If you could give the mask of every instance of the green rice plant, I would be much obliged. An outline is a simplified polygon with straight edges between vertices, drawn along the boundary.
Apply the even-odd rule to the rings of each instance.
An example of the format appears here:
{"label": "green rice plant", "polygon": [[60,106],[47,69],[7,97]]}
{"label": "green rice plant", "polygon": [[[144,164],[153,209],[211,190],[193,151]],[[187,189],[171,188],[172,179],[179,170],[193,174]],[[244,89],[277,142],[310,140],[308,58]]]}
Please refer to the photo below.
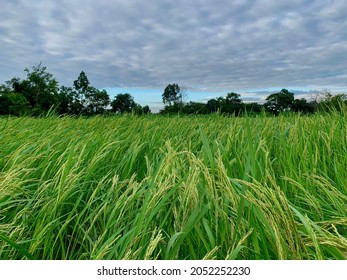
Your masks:
{"label": "green rice plant", "polygon": [[219,114],[206,116],[129,116],[78,118],[49,116],[36,119],[25,117],[0,119],[0,259],[235,259],[347,259],[347,127],[346,110],[307,116],[298,115],[226,117]]}

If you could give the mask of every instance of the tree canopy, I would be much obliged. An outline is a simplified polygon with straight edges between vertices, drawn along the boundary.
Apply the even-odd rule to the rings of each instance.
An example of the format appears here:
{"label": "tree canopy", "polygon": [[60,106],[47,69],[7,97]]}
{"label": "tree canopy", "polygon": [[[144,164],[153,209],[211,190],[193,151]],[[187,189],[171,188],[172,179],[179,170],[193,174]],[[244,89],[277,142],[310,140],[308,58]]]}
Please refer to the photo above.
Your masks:
{"label": "tree canopy", "polygon": [[[147,105],[143,107],[135,102],[133,96],[129,93],[118,93],[112,101],[106,90],[101,90],[92,86],[85,72],[82,70],[72,86],[61,86],[51,73],[41,63],[31,68],[25,68],[26,78],[22,79],[15,77],[0,86],[0,115],[15,115],[19,116],[26,115],[34,116],[45,115],[49,110],[61,115],[78,115],[89,116],[99,114],[114,114],[123,113],[146,114],[150,113],[150,109]],[[166,86],[162,95],[162,100],[165,106],[159,113],[206,114],[217,113],[235,116],[247,114],[258,114],[264,110],[268,113],[277,115],[283,112],[299,112],[305,114],[311,114],[318,110],[329,111],[341,111],[347,104],[347,95],[342,93],[334,95],[327,91],[318,99],[309,102],[305,98],[295,99],[294,93],[286,89],[270,94],[264,104],[254,103],[244,103],[238,93],[231,91],[222,96],[210,99],[206,102],[184,102],[185,89],[174,83]]]}
{"label": "tree canopy", "polygon": [[182,103],[182,97],[183,99],[182,91],[178,84],[169,84],[165,89],[162,95],[162,97],[163,103],[170,106],[175,104]]}
{"label": "tree canopy", "polygon": [[78,77],[73,83],[73,87],[59,86],[58,82],[51,73],[47,72],[47,68],[40,64],[29,69],[25,68],[27,75],[26,79],[13,78],[0,86],[0,114],[5,115],[9,114],[14,115],[27,115],[38,116],[46,113],[50,110],[54,110],[57,114],[80,115],[85,115],[87,116],[112,112],[117,104],[122,103],[119,107],[121,112],[129,112],[135,109],[135,113],[150,113],[149,106],[142,107],[134,102],[133,98],[129,96],[125,96],[130,103],[126,105],[127,101],[121,102],[123,95],[119,95],[111,102],[110,97],[106,90],[100,90],[92,86],[85,72],[81,71]]}
{"label": "tree canopy", "polygon": [[134,100],[132,96],[128,93],[124,93],[126,94],[120,94],[116,95],[115,99],[111,102],[111,106],[113,111],[115,112],[124,113],[128,113],[135,109],[137,105]]}
{"label": "tree canopy", "polygon": [[277,114],[282,113],[280,112],[290,111],[291,108],[294,102],[294,93],[290,92],[286,89],[282,89],[280,92],[271,94],[266,98],[267,102],[264,105],[267,110],[272,113]]}

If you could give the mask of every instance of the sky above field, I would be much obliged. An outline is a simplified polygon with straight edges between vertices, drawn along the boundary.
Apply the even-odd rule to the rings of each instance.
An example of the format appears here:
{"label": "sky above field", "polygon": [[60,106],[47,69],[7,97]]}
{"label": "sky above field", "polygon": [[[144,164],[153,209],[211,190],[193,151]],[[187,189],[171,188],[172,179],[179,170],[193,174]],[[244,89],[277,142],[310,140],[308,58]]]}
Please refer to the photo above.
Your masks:
{"label": "sky above field", "polygon": [[168,83],[176,83],[185,88],[188,100],[203,101],[234,91],[240,93],[244,101],[262,101],[271,92],[285,88],[292,90],[299,96],[307,96],[325,88],[335,91],[344,91],[347,86],[347,1],[343,0],[216,0],[212,1],[192,0],[145,0],[100,0],[96,1],[80,0],[57,1],[53,0],[0,0],[0,84],[14,76],[25,78],[24,68],[43,63],[62,85],[70,86],[81,71],[85,71],[92,85],[99,88],[106,88],[111,95],[128,92],[134,96],[136,101],[144,105],[149,104],[152,108],[161,106],[161,94]]}

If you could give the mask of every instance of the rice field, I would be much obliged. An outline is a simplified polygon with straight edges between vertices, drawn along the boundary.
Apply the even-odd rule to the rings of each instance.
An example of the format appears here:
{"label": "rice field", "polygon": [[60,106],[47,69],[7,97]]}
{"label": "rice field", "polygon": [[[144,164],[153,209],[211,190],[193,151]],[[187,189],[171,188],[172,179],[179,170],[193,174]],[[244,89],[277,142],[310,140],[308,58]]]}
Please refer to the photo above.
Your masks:
{"label": "rice field", "polygon": [[81,260],[129,259],[133,260],[236,259],[246,260],[269,259],[303,260],[330,259],[347,259],[347,113],[335,113],[310,116],[295,115],[274,117],[261,116],[237,118],[218,116],[127,116],[83,118],[57,117],[38,118],[0,118],[0,259]]}

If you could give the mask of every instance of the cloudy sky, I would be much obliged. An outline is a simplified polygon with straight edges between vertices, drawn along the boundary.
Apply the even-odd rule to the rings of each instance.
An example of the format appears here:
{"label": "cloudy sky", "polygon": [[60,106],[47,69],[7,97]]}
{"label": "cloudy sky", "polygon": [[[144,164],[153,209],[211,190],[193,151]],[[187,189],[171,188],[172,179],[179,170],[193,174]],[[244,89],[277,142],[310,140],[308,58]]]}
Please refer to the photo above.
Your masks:
{"label": "cloudy sky", "polygon": [[0,0],[0,84],[14,76],[25,77],[24,68],[43,63],[62,85],[70,86],[81,71],[85,71],[92,85],[99,88],[107,88],[111,94],[128,92],[134,95],[135,101],[153,106],[160,104],[162,91],[168,83],[176,83],[185,87],[190,100],[201,101],[233,91],[240,93],[244,100],[260,100],[272,91],[287,88],[301,94],[326,88],[342,92],[347,86],[347,0],[341,0],[182,0],[101,0],[95,1],[83,0],[7,0]]}

